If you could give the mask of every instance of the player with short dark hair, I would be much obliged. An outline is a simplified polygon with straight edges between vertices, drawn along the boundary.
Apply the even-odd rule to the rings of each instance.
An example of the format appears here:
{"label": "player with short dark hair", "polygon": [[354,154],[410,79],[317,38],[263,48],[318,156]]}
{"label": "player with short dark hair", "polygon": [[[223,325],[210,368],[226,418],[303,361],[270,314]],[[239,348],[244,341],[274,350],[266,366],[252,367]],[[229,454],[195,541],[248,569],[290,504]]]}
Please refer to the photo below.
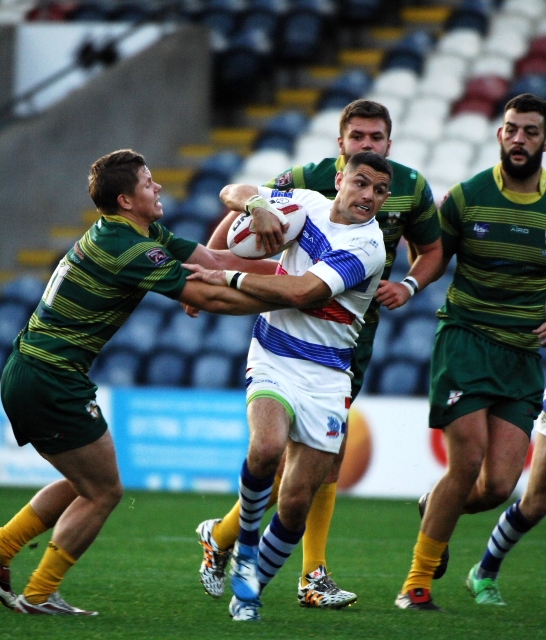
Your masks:
{"label": "player with short dark hair", "polygon": [[[375,297],[370,304],[358,336],[351,367],[353,374],[351,396],[354,401],[362,387],[365,373],[372,355],[373,342],[379,321],[380,305],[393,309],[404,304],[414,295],[440,276],[442,259],[437,211],[429,185],[420,173],[399,163],[390,161],[393,173],[390,196],[376,216],[383,233],[387,256],[384,272]],[[369,100],[359,99],[347,105],[340,114],[339,157],[324,159],[317,163],[291,167],[265,185],[284,192],[293,189],[312,189],[330,198],[335,198],[335,177],[338,171],[342,171],[353,154],[362,151],[372,151],[386,158],[391,146],[391,119],[386,106]],[[343,444],[327,479],[317,493],[310,512],[303,541],[303,559],[302,574],[298,589],[298,600],[302,607],[339,607],[355,601],[355,594],[339,588],[327,571],[326,545],[335,503],[337,482],[345,448]],[[239,508],[238,502],[221,520],[205,520],[197,529],[204,555],[200,570],[202,582],[207,592],[214,597],[220,597],[224,590],[226,565],[238,532]],[[416,248],[416,258],[402,283],[388,281],[402,235]],[[227,231],[238,213],[231,213],[223,219],[207,245],[216,249],[225,248]],[[263,230],[263,245],[271,251],[283,241],[280,225],[270,216],[270,226]],[[276,485],[270,499],[270,507],[275,503],[280,476],[276,477]]]}
{"label": "player with short dark hair", "polygon": [[[154,181],[142,155],[130,150],[118,150],[98,159],[91,168],[89,191],[102,216],[65,255],[54,272],[34,313],[14,342],[14,348],[2,373],[1,399],[19,445],[30,443],[64,478],[40,490],[20,512],[0,530],[0,603],[23,613],[83,615],[95,614],[69,605],[57,593],[64,575],[93,542],[106,520],[121,498],[122,490],[112,437],[96,400],[96,387],[87,374],[96,356],[128,318],[149,290],[215,313],[250,314],[278,307],[236,290],[210,286],[202,282],[186,282],[190,272],[181,264],[199,262],[208,267],[249,268],[249,262],[236,257],[228,251],[213,251],[186,239],[178,238],[158,223],[163,214],[160,198],[161,186]],[[51,540],[39,566],[18,598],[11,589],[10,566],[12,559],[29,540],[53,527]],[[250,268],[261,273],[275,273],[275,261],[250,261]]]}
{"label": "player with short dark hair", "polygon": [[[546,100],[524,93],[507,103],[497,136],[500,146],[501,162],[452,188],[440,208],[444,261],[457,255],[457,267],[444,305],[438,312],[439,324],[432,353],[429,426],[444,431],[449,465],[443,477],[428,496],[409,574],[395,603],[399,608],[438,610],[430,594],[432,580],[461,514],[479,512],[494,508],[509,498],[520,476],[527,455],[533,423],[541,411],[544,380],[538,349],[546,337],[546,173],[540,165],[546,146]],[[478,570],[469,577],[474,596],[480,596],[480,581],[488,575]],[[489,597],[501,604],[500,595],[489,592]]]}
{"label": "player with short dark hair", "polygon": [[[353,155],[344,170],[336,175],[337,195],[333,202],[317,192],[299,189],[287,192],[246,185],[229,185],[222,190],[221,199],[232,209],[245,210],[252,201],[252,217],[269,216],[268,209],[271,204],[291,202],[302,205],[307,213],[307,219],[297,241],[283,252],[275,277],[197,269],[196,276],[218,285],[230,285],[270,302],[296,307],[261,314],[255,324],[247,361],[246,380],[250,442],[239,480],[240,527],[233,553],[231,585],[234,593],[229,609],[234,621],[258,620],[261,592],[285,563],[303,535],[306,518],[314,496],[327,475],[344,438],[350,402],[352,353],[359,328],[382,275],[386,256],[382,233],[374,217],[388,196],[392,172],[389,162],[375,153],[361,152]],[[276,471],[286,450],[286,461],[278,498],[278,511],[260,539],[260,525],[272,492]]]}

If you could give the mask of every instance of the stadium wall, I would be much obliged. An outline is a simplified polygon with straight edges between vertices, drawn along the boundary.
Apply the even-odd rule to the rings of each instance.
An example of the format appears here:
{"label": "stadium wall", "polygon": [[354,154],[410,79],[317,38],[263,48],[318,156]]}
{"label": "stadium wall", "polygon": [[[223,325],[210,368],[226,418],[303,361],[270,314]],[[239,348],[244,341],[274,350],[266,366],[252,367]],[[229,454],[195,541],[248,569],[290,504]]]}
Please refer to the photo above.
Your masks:
{"label": "stadium wall", "polygon": [[[139,388],[104,388],[99,390],[98,401],[114,435],[123,484],[129,489],[233,493],[237,492],[238,476],[248,443],[244,392]],[[427,429],[428,402],[424,398],[382,397],[359,397],[351,409],[350,435],[339,484],[341,490],[352,496],[415,499],[431,489],[443,474],[446,462],[441,432]],[[0,407],[0,485],[23,486],[41,486],[60,476],[29,446],[18,448],[6,417]],[[530,456],[516,492],[522,494],[527,482]]]}
{"label": "stadium wall", "polygon": [[[184,25],[136,55],[124,59],[100,73],[41,114],[15,123],[0,130],[0,222],[2,229],[0,269],[13,269],[22,239],[26,248],[48,248],[48,230],[53,226],[82,225],[82,212],[93,207],[87,192],[87,176],[91,163],[102,155],[116,149],[130,147],[144,154],[151,167],[176,166],[179,145],[207,143],[210,124],[210,86],[211,60],[208,44],[208,29],[197,25]],[[0,89],[13,84],[9,71],[0,72]],[[13,47],[3,44],[0,48],[0,63],[12,55]],[[2,103],[12,93],[3,93]],[[1,34],[9,33],[5,26]]]}

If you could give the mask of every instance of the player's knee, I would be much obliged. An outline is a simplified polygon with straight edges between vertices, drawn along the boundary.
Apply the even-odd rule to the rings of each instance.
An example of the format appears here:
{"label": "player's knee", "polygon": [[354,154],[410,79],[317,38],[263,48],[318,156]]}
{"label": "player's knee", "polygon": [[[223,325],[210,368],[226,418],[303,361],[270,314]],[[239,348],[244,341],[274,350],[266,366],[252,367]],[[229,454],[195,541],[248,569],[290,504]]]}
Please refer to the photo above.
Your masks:
{"label": "player's knee", "polygon": [[304,491],[294,491],[283,495],[279,510],[281,520],[286,528],[293,531],[299,531],[305,526],[305,522],[311,505],[311,497]]}
{"label": "player's knee", "polygon": [[507,501],[510,497],[514,488],[512,483],[508,483],[503,481],[498,481],[496,482],[491,482],[486,484],[483,493],[483,501],[485,509],[493,509]]}

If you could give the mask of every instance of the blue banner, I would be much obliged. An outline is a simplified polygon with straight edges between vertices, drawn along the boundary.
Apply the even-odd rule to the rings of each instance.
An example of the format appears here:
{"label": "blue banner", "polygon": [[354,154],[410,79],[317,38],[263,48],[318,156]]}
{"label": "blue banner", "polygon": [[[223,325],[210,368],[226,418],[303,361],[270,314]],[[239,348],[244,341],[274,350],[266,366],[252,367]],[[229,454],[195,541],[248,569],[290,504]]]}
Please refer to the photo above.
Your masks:
{"label": "blue banner", "polygon": [[159,490],[237,492],[240,469],[248,448],[248,430],[246,416],[246,401],[244,391],[215,391],[141,388],[111,388],[111,422],[123,484],[128,488]]}

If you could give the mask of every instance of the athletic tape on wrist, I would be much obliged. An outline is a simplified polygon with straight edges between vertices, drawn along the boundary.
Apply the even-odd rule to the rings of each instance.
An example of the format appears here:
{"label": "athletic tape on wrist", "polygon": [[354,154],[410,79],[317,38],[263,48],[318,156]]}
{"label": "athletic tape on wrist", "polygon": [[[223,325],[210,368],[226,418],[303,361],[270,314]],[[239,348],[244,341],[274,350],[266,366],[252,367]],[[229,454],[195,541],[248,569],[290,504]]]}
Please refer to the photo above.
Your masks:
{"label": "athletic tape on wrist", "polygon": [[231,287],[234,276],[241,272],[239,272],[232,270],[225,270],[226,281],[227,285]]}
{"label": "athletic tape on wrist", "polygon": [[245,209],[248,213],[252,215],[253,210],[257,207],[265,209],[274,215],[279,219],[282,224],[285,224],[287,220],[285,214],[274,207],[264,198],[258,194],[256,194],[247,200],[245,207]]}
{"label": "athletic tape on wrist", "polygon": [[419,285],[415,278],[411,276],[406,276],[401,283],[408,287],[408,289],[411,289],[411,294],[412,296],[417,293],[419,292]]}
{"label": "athletic tape on wrist", "polygon": [[408,290],[410,294],[410,297],[413,297],[415,293],[415,291],[413,287],[410,283],[404,280],[399,283],[403,285],[408,289]]}

